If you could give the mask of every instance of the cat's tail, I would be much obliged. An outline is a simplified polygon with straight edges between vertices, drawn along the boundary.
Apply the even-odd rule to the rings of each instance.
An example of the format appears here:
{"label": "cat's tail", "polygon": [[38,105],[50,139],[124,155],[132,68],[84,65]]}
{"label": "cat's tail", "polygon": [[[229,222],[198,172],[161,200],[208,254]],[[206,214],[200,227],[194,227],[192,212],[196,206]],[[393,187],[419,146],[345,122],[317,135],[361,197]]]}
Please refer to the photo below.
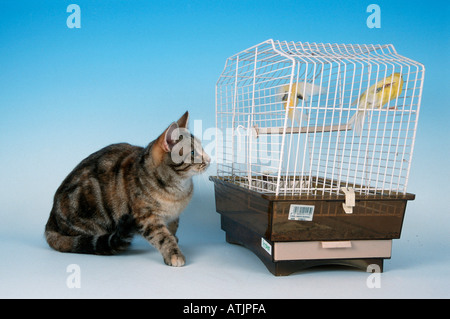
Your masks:
{"label": "cat's tail", "polygon": [[129,246],[136,230],[136,226],[134,218],[128,214],[121,217],[119,221],[116,229],[113,233],[109,233],[100,235],[80,235],[70,236],[62,234],[56,230],[56,224],[51,215],[46,227],[45,236],[49,246],[61,252],[84,253],[88,254],[111,255],[124,250]]}

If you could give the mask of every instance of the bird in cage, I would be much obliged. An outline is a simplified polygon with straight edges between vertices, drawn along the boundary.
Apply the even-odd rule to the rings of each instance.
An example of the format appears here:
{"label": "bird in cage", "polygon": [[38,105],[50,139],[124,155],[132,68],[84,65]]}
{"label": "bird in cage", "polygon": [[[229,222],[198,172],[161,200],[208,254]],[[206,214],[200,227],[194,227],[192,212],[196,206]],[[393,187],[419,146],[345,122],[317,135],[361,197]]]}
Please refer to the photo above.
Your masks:
{"label": "bird in cage", "polygon": [[[288,116],[291,121],[295,121],[300,127],[302,120],[306,122],[308,121],[308,114],[301,112],[297,105],[299,100],[303,100],[306,102],[308,102],[310,96],[315,95],[322,94],[326,93],[326,89],[318,85],[313,84],[306,82],[298,82],[291,85],[285,85],[280,88],[280,93],[282,93],[282,101],[284,101],[284,109],[288,108]],[[290,100],[289,97],[289,89],[290,91]]]}
{"label": "bird in cage", "polygon": [[[358,111],[353,115],[348,124],[353,128],[358,136],[360,136],[364,125],[365,113],[367,109],[380,108],[380,109],[388,102],[398,97],[402,93],[403,85],[403,76],[399,73],[395,73],[381,80],[372,86],[353,102],[351,106],[358,105]],[[395,105],[394,107],[390,107],[390,109],[396,109]]]}

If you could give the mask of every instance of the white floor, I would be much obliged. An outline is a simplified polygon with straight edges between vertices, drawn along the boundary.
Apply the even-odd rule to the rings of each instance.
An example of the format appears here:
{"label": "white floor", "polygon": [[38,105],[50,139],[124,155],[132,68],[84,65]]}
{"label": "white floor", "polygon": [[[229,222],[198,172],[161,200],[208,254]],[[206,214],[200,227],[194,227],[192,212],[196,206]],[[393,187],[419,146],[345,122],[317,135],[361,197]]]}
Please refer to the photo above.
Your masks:
{"label": "white floor", "polygon": [[[182,217],[179,233],[181,247],[187,259],[187,264],[182,269],[165,266],[158,252],[141,238],[135,238],[129,252],[115,256],[99,256],[57,253],[48,247],[43,237],[43,230],[48,213],[44,211],[21,213],[21,219],[9,213],[0,227],[0,298],[7,298],[433,298],[450,298],[450,283],[448,219],[441,220],[440,227],[431,229],[433,224],[419,210],[420,205],[409,204],[401,238],[393,242],[392,260],[385,260],[385,271],[378,279],[379,288],[368,288],[367,283],[370,274],[358,269],[337,266],[312,268],[286,277],[274,277],[257,257],[243,247],[227,244],[220,223],[219,214],[215,213],[214,200],[212,188],[196,195]],[[67,267],[72,264],[79,265],[79,271],[68,272]],[[79,273],[79,282],[71,281]],[[77,283],[80,288],[68,288]]]}

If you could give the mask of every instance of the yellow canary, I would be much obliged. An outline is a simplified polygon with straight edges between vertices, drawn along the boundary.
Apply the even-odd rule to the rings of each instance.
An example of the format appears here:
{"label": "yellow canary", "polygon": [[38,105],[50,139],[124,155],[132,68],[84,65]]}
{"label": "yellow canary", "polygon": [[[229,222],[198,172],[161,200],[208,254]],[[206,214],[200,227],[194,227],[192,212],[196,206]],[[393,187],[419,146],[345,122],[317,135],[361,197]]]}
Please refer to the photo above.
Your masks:
{"label": "yellow canary", "polygon": [[300,127],[301,120],[308,121],[308,115],[301,112],[299,108],[297,108],[298,98],[307,102],[310,96],[320,94],[326,93],[326,89],[316,85],[306,82],[299,82],[292,84],[290,95],[289,96],[289,91],[290,85],[286,85],[281,87],[279,92],[283,94],[282,101],[287,101],[284,104],[284,109],[288,108],[288,116],[291,120],[296,122]]}
{"label": "yellow canary", "polygon": [[353,106],[358,104],[358,110],[349,121],[357,135],[361,134],[363,128],[365,115],[365,109],[381,108],[390,101],[398,97],[402,93],[403,83],[403,79],[401,73],[393,73],[393,74],[380,81],[373,85],[351,104]]}

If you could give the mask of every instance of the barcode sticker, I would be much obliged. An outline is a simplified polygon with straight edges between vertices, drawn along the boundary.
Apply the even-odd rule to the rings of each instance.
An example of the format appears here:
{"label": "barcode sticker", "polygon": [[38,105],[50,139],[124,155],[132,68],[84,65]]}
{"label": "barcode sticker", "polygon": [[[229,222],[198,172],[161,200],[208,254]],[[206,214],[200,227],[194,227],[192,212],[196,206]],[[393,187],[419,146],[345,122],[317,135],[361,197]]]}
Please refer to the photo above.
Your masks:
{"label": "barcode sticker", "polygon": [[290,205],[288,220],[305,221],[312,221],[314,212],[314,206],[304,205]]}

